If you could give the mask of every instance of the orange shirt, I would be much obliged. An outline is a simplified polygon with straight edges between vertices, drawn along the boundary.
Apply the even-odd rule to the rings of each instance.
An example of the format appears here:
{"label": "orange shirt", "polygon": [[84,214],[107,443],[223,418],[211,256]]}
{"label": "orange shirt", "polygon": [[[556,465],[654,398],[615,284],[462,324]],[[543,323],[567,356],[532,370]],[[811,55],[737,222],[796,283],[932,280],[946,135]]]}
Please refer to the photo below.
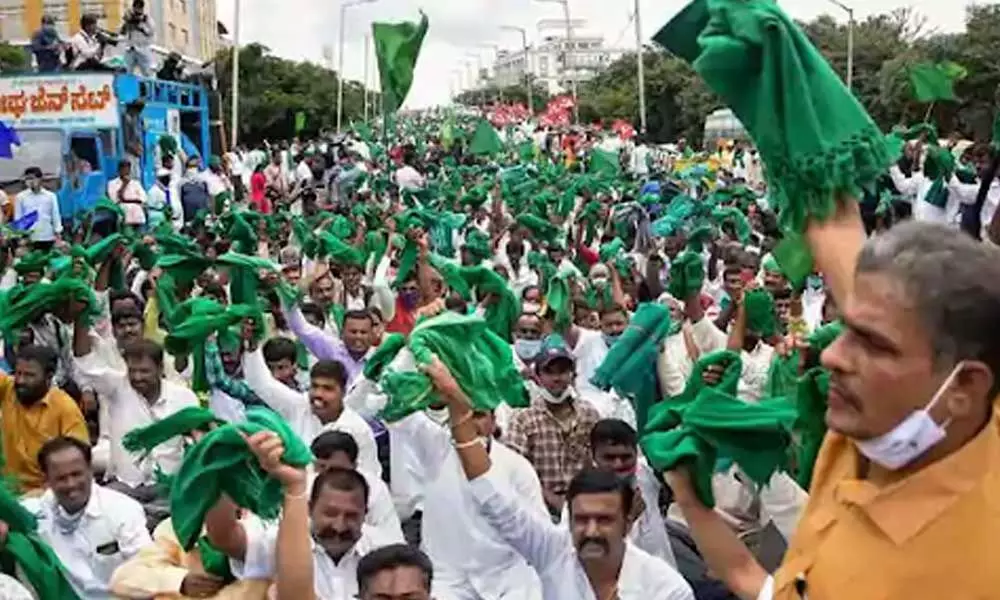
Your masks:
{"label": "orange shirt", "polygon": [[0,374],[0,414],[4,463],[3,474],[17,478],[23,492],[44,487],[44,478],[37,461],[37,454],[45,442],[59,436],[70,436],[90,444],[88,430],[81,411],[73,399],[60,389],[53,387],[43,399],[28,408],[17,400],[12,377]]}
{"label": "orange shirt", "polygon": [[858,453],[853,443],[836,433],[828,434],[816,464],[809,500],[785,558],[775,577],[775,600],[798,600],[803,597],[796,588],[796,578],[804,579],[805,595],[809,600],[845,599],[856,600],[983,600],[1000,595],[1000,575],[994,551],[1000,535],[1000,410],[995,409],[993,419],[981,433],[958,452],[884,489],[857,478]]}

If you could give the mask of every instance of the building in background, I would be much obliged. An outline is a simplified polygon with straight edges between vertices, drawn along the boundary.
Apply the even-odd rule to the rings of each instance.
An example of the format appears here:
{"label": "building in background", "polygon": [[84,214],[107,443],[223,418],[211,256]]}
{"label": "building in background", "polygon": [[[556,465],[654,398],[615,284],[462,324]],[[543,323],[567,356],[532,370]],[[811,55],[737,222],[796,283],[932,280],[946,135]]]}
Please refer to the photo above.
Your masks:
{"label": "building in background", "polygon": [[606,47],[602,36],[585,31],[586,22],[582,20],[571,20],[572,42],[567,39],[566,23],[562,20],[543,20],[538,23],[538,43],[526,50],[500,51],[492,68],[493,74],[491,84],[501,86],[522,85],[527,73],[536,84],[542,86],[551,94],[558,94],[569,90],[571,81],[583,82],[589,80],[598,72],[628,52],[627,50]]}
{"label": "building in background", "polygon": [[[215,0],[146,0],[146,11],[154,21],[153,51],[162,57],[171,52],[178,52],[190,63],[200,64],[213,58],[220,47],[220,39]],[[86,13],[98,14],[100,26],[116,33],[120,28],[123,17],[131,7],[132,0],[0,0],[0,38],[16,45],[26,45],[34,31],[39,28],[42,15],[47,14],[54,17],[61,34],[67,40],[79,30],[80,17]]]}

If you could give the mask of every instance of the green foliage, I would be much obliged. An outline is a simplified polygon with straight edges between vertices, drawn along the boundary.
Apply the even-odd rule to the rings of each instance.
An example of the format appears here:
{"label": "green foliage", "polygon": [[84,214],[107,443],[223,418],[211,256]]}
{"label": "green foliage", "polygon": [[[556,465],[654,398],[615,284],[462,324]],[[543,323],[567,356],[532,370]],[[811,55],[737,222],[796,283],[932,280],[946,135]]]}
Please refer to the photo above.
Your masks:
{"label": "green foliage", "polygon": [[[931,116],[941,132],[955,132],[972,139],[989,140],[997,107],[996,95],[1000,81],[1000,61],[996,61],[996,48],[1000,46],[1000,4],[978,4],[967,7],[965,32],[956,34],[943,34],[928,30],[926,20],[910,9],[900,9],[856,22],[854,32],[853,91],[878,124],[887,131],[897,124],[912,124],[925,120],[929,106],[915,102],[908,74],[911,66],[922,62],[953,62],[967,69],[968,76],[954,84],[957,101],[934,104]],[[653,142],[669,142],[684,136],[696,144],[701,141],[705,117],[722,104],[686,63],[659,48],[647,47],[643,53],[647,102],[648,135]],[[593,79],[579,87],[580,121],[626,119],[639,126],[636,56],[633,52],[609,65]],[[838,73],[846,75],[848,59],[848,25],[827,15],[800,25]],[[479,92],[466,92],[456,100],[476,105]]]}
{"label": "green foliage", "polygon": [[[502,94],[504,104],[523,104],[527,106],[527,98],[526,87],[523,83],[518,85],[500,87],[493,85],[473,90],[464,91],[455,97],[454,101],[467,106],[483,106],[493,104],[499,101]],[[536,112],[542,110],[550,100],[550,96],[545,88],[535,84],[532,88],[532,106]]]}
{"label": "green foliage", "polygon": [[12,45],[6,42],[0,42],[0,72],[8,73],[24,71],[30,69],[31,61],[29,54],[23,48]]}
{"label": "green foliage", "polygon": [[[336,128],[338,73],[312,63],[287,60],[270,54],[268,48],[258,44],[249,44],[240,50],[240,139],[245,143],[252,143],[266,139],[285,139],[295,135],[296,115],[301,112],[305,115],[305,127],[299,135],[306,138],[313,137],[321,131]],[[343,127],[347,129],[352,121],[361,121],[364,117],[364,103],[363,86],[358,82],[344,80]],[[219,87],[224,106],[229,107],[232,90],[232,52],[226,49],[217,56]],[[370,117],[379,113],[379,98],[370,91]],[[226,109],[224,116],[228,129],[230,114]]]}

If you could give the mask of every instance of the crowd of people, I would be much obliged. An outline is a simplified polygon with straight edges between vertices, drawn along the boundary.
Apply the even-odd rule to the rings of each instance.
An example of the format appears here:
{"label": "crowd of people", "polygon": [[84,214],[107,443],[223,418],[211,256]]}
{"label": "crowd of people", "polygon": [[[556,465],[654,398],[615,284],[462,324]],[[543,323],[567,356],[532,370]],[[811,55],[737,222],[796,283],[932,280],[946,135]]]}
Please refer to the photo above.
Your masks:
{"label": "crowd of people", "polygon": [[[836,598],[991,598],[1000,584],[988,550],[997,532],[998,393],[1000,308],[999,187],[986,144],[941,140],[927,124],[885,136],[886,169],[863,188],[840,189],[821,218],[812,211],[795,227],[766,153],[747,141],[655,146],[594,128],[519,124],[499,132],[484,119],[437,113],[410,115],[379,139],[361,127],[342,137],[237,148],[221,157],[184,156],[165,140],[155,186],[144,190],[126,161],[92,213],[67,220],[33,167],[1,223],[0,406],[4,485],[0,487],[0,596],[9,599],[187,598],[321,600],[666,600]],[[974,210],[982,227],[965,233],[959,225]]]}

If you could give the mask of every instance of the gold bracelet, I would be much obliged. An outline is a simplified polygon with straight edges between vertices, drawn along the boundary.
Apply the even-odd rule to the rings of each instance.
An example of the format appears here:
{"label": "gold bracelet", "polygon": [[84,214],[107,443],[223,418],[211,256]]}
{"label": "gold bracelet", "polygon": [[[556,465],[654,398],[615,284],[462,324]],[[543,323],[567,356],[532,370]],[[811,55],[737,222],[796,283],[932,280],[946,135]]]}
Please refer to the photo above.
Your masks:
{"label": "gold bracelet", "polygon": [[454,430],[465,424],[469,422],[473,419],[475,415],[474,411],[470,410],[458,419],[458,421],[450,425],[451,430]]}
{"label": "gold bracelet", "polygon": [[476,445],[481,445],[483,441],[479,438],[475,438],[465,442],[459,442],[458,440],[454,440],[454,447],[458,450],[467,449],[472,447]]}

